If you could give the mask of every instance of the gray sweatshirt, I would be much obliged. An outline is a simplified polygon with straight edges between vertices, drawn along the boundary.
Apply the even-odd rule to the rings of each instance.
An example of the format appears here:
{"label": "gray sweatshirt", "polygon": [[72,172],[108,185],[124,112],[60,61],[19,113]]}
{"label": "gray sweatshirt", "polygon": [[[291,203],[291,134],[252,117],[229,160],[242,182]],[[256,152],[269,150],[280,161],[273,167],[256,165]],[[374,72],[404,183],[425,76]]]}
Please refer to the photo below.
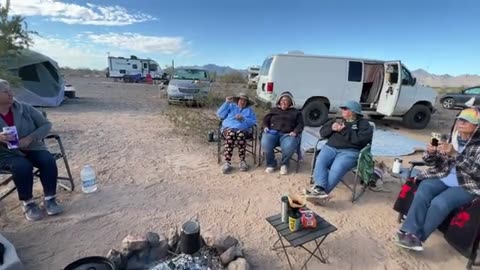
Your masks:
{"label": "gray sweatshirt", "polygon": [[[32,151],[48,150],[43,140],[49,133],[53,125],[45,118],[41,112],[30,105],[16,101],[15,100],[11,108],[13,114],[14,122],[18,133],[19,139],[29,136],[31,136],[33,140],[31,144],[27,147],[20,150]],[[0,143],[0,159],[2,159],[14,156],[25,156],[19,149],[8,149],[5,143]],[[4,120],[0,116],[0,128],[7,126]]]}

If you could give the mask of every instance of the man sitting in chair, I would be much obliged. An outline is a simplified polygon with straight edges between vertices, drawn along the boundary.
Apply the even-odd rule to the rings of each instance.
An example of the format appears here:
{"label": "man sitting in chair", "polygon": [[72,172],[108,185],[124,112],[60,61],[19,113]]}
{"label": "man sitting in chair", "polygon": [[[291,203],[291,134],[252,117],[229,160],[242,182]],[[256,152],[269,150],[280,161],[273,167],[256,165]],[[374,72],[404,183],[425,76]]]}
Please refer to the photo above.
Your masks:
{"label": "man sitting in chair", "polygon": [[360,151],[362,149],[371,143],[373,135],[373,128],[367,120],[363,118],[361,111],[361,105],[355,101],[346,101],[341,108],[342,119],[338,121],[335,119],[328,121],[320,128],[320,137],[328,139],[326,143],[322,148],[315,161],[313,176],[314,183],[310,188],[306,190],[307,199],[327,199],[332,190],[335,188],[348,171],[350,171],[356,166]]}
{"label": "man sitting in chair", "polygon": [[61,206],[57,202],[55,198],[56,194],[58,170],[55,159],[52,154],[48,152],[43,140],[48,134],[51,129],[52,125],[38,110],[27,104],[18,102],[13,99],[13,94],[7,81],[0,79],[0,123],[2,128],[16,126],[19,141],[18,139],[18,149],[9,149],[6,144],[16,139],[10,133],[0,132],[0,169],[10,171],[19,196],[19,200],[22,201],[24,213],[27,219],[31,221],[39,220],[43,218],[43,212],[33,199],[33,167],[40,169],[40,178],[43,188],[44,194],[43,205],[48,215],[54,215],[59,214],[63,211]]}
{"label": "man sitting in chair", "polygon": [[397,244],[402,247],[417,251],[423,251],[422,242],[426,241],[429,237],[453,210],[471,202],[480,195],[480,111],[475,108],[466,108],[458,115],[448,141],[440,142],[437,147],[430,144],[423,158],[425,162],[434,165],[430,168],[421,172],[416,176],[415,181],[422,180],[417,190],[405,220],[400,230],[397,234]]}
{"label": "man sitting in chair", "polygon": [[262,136],[261,145],[266,157],[266,173],[273,173],[277,164],[274,154],[274,149],[278,146],[280,146],[282,154],[280,172],[280,174],[284,175],[288,173],[288,167],[290,159],[297,150],[300,141],[299,137],[304,127],[303,117],[301,111],[295,108],[294,98],[290,92],[283,92],[279,97],[276,104],[277,106],[274,108],[264,117],[262,126],[264,130]]}
{"label": "man sitting in chair", "polygon": [[254,111],[251,107],[253,103],[246,94],[242,93],[234,97],[227,97],[225,102],[217,111],[217,115],[222,121],[222,134],[225,139],[224,150],[224,154],[225,162],[222,168],[222,172],[225,174],[229,173],[232,169],[231,161],[235,144],[238,148],[240,162],[239,166],[241,171],[246,171],[250,168],[245,160],[246,154],[247,139],[252,136],[252,129],[256,122],[256,116]]}

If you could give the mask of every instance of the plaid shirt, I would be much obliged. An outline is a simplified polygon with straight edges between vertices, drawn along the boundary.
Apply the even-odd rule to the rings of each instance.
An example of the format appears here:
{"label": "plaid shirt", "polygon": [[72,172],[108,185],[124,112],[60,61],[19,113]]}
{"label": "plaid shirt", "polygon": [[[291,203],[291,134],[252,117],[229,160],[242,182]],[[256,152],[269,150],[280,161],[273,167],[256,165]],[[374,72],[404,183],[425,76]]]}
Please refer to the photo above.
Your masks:
{"label": "plaid shirt", "polygon": [[425,179],[429,178],[437,179],[441,179],[447,176],[455,165],[456,167],[458,181],[459,185],[471,193],[480,196],[480,129],[477,128],[473,136],[465,146],[463,152],[454,157],[439,153],[430,154],[426,152],[423,157],[423,160],[429,164],[433,164],[433,166],[423,171],[417,175],[417,179]]}

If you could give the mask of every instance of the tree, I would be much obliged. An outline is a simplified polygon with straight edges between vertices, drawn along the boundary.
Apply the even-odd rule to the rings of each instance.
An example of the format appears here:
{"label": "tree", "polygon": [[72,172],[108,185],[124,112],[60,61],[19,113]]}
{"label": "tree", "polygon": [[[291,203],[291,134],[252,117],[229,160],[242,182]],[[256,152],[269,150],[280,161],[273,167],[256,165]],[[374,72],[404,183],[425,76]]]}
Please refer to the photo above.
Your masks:
{"label": "tree", "polygon": [[[24,17],[17,15],[9,16],[10,6],[10,0],[7,0],[5,6],[0,3],[0,59],[6,57],[20,54],[22,50],[28,48],[33,44],[32,35],[37,35],[37,32],[28,30],[28,26]],[[19,82],[19,78],[11,74],[6,68],[4,64],[0,60],[0,78],[6,79],[15,84]]]}

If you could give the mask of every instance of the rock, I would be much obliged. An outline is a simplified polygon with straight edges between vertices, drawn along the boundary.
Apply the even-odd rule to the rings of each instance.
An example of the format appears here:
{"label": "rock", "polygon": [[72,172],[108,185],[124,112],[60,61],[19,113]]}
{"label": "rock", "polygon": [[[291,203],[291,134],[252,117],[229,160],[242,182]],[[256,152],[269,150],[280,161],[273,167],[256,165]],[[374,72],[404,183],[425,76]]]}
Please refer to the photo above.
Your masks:
{"label": "rock", "polygon": [[242,248],[236,245],[231,247],[223,253],[222,253],[220,257],[221,261],[224,265],[227,265],[235,259],[243,256],[243,252]]}
{"label": "rock", "polygon": [[214,247],[221,253],[225,252],[225,251],[234,246],[238,244],[238,240],[235,238],[231,236],[227,236],[219,241]]}
{"label": "rock", "polygon": [[114,249],[112,249],[108,252],[107,257],[107,258],[113,262],[117,270],[125,270],[127,266],[128,259],[120,252]]}
{"label": "rock", "polygon": [[167,243],[168,240],[166,236],[164,235],[166,234],[161,233],[163,234],[159,234],[159,242],[166,241]]}
{"label": "rock", "polygon": [[149,244],[149,243],[146,237],[144,236],[129,235],[123,239],[122,242],[122,246],[124,250],[125,251],[136,251],[148,248]]}
{"label": "rock", "polygon": [[169,255],[168,250],[169,252],[169,246],[167,241],[166,240],[159,242],[159,246],[155,247],[152,247],[150,250],[150,260],[154,262],[157,261],[159,261],[165,258]]}
{"label": "rock", "polygon": [[160,236],[156,233],[152,232],[148,232],[146,235],[146,238],[149,243],[150,246],[153,247],[158,247],[160,244]]}
{"label": "rock", "polygon": [[241,258],[236,259],[238,260],[233,261],[228,265],[227,270],[248,270],[251,268],[246,260],[247,259]]}
{"label": "rock", "polygon": [[208,229],[202,234],[202,238],[207,246],[210,247],[214,247],[217,242],[218,244],[218,238],[222,238],[222,234],[223,236],[221,229],[217,227],[212,227]]}
{"label": "rock", "polygon": [[175,226],[171,228],[170,229],[168,235],[168,244],[171,249],[175,250],[177,244],[179,239],[179,236],[178,231],[176,226]]}
{"label": "rock", "polygon": [[223,253],[224,252],[231,247],[236,245],[238,244],[238,240],[231,236],[230,236],[223,234],[221,228],[216,227],[212,227],[208,229],[202,234],[202,236],[203,242],[209,247],[211,247],[217,249],[219,253]]}

